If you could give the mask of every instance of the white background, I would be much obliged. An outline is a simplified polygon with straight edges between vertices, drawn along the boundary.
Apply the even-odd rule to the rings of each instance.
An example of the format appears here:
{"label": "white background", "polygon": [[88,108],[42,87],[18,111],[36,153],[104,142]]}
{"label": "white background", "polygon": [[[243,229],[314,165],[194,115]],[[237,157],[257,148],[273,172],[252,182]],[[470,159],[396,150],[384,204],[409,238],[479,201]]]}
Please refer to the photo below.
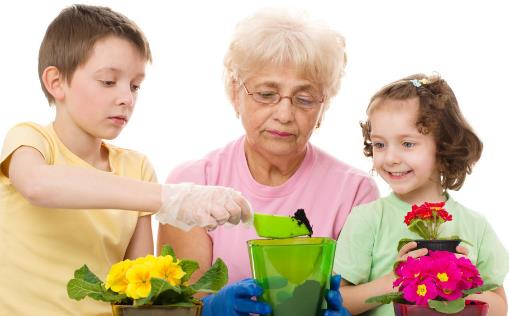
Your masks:
{"label": "white background", "polygon": [[[134,116],[115,144],[140,151],[149,156],[162,182],[171,169],[185,160],[196,159],[238,137],[243,131],[224,93],[222,77],[222,59],[236,23],[262,7],[287,7],[305,10],[313,17],[325,22],[346,36],[348,63],[341,91],[333,101],[321,127],[311,141],[340,159],[368,172],[371,162],[362,155],[362,140],[358,121],[365,119],[364,112],[371,95],[383,85],[412,73],[437,71],[447,80],[455,92],[463,112],[485,144],[483,156],[461,190],[452,194],[461,203],[485,215],[494,227],[503,243],[509,244],[507,185],[509,170],[507,166],[507,126],[509,79],[509,50],[507,43],[509,36],[509,11],[503,1],[458,1],[452,0],[386,1],[295,1],[217,1],[98,1],[85,3],[109,6],[137,22],[149,39],[154,59],[142,88]],[[2,139],[10,126],[21,121],[34,121],[45,125],[53,119],[53,109],[48,106],[39,85],[37,73],[37,55],[46,27],[62,8],[74,2],[70,1],[10,1],[2,4],[0,11],[0,86],[2,98],[0,106],[0,135]],[[382,195],[389,192],[387,185],[377,178]]]}

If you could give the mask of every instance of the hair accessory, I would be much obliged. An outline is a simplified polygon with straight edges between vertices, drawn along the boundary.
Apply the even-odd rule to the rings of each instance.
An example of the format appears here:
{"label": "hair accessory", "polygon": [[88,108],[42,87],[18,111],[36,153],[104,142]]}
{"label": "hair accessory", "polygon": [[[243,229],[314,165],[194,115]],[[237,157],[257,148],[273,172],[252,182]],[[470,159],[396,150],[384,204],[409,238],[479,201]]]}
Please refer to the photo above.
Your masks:
{"label": "hair accessory", "polygon": [[428,79],[424,78],[422,79],[413,79],[409,81],[414,85],[414,86],[418,88],[419,87],[423,86],[422,85],[428,84],[431,82]]}

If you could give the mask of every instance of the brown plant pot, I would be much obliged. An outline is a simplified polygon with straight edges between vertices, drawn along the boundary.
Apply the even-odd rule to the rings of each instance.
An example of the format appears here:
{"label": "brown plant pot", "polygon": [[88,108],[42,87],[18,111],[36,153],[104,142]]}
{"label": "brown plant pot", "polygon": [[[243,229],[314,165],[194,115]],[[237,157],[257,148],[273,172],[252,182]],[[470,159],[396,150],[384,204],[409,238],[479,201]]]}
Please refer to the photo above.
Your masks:
{"label": "brown plant pot", "polygon": [[147,306],[143,306],[137,307],[129,305],[112,305],[112,315],[115,316],[200,316],[201,312],[201,305],[197,305],[192,307],[179,307],[159,305]]}
{"label": "brown plant pot", "polygon": [[472,301],[467,300],[465,308],[461,311],[457,313],[451,314],[444,314],[429,308],[430,307],[419,305],[413,305],[401,303],[393,303],[394,308],[395,316],[442,316],[446,315],[451,316],[488,316],[488,310],[489,306],[486,302],[476,301],[472,300]]}
{"label": "brown plant pot", "polygon": [[452,239],[454,240],[414,240],[417,244],[417,249],[423,248],[427,248],[428,250],[437,251],[448,251],[454,253],[456,253],[456,247],[460,244],[461,240],[457,239]]}

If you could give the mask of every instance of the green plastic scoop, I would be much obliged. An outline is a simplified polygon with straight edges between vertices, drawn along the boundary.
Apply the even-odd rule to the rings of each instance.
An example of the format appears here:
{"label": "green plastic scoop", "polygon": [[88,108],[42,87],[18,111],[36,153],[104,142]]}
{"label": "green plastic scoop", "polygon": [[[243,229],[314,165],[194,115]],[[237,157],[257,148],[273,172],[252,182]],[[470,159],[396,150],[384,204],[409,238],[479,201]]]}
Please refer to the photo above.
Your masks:
{"label": "green plastic scoop", "polygon": [[258,213],[254,213],[254,226],[258,236],[268,238],[287,238],[307,235],[311,236],[313,232],[308,220],[303,209],[300,209],[295,212],[294,216],[282,216]]}

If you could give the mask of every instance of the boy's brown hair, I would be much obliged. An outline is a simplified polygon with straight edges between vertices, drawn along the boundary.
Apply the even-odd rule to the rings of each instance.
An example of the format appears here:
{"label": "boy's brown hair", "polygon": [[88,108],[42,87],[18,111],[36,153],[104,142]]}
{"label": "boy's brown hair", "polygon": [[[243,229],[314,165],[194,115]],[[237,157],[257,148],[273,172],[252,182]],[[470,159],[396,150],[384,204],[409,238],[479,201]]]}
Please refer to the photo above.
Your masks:
{"label": "boy's brown hair", "polygon": [[473,166],[480,158],[483,147],[482,143],[461,113],[457,100],[452,90],[445,80],[441,79],[438,75],[428,76],[421,74],[416,74],[391,83],[379,90],[371,99],[367,109],[368,120],[361,124],[364,140],[364,154],[368,157],[373,157],[373,148],[370,136],[371,129],[369,117],[386,99],[403,100],[418,97],[419,107],[416,125],[419,132],[423,134],[432,133],[437,146],[437,162],[441,177],[441,185],[443,189],[459,190],[463,184],[467,174],[471,173]]}
{"label": "boy's brown hair", "polygon": [[126,39],[134,45],[149,63],[152,59],[149,44],[143,33],[137,25],[126,17],[106,7],[83,5],[73,5],[64,9],[49,25],[39,50],[39,63],[38,67],[39,77],[43,91],[50,104],[54,102],[54,98],[47,90],[42,81],[43,71],[50,66],[57,67],[64,79],[70,83],[75,70],[81,65],[87,61],[96,42],[101,39],[111,35]]}

